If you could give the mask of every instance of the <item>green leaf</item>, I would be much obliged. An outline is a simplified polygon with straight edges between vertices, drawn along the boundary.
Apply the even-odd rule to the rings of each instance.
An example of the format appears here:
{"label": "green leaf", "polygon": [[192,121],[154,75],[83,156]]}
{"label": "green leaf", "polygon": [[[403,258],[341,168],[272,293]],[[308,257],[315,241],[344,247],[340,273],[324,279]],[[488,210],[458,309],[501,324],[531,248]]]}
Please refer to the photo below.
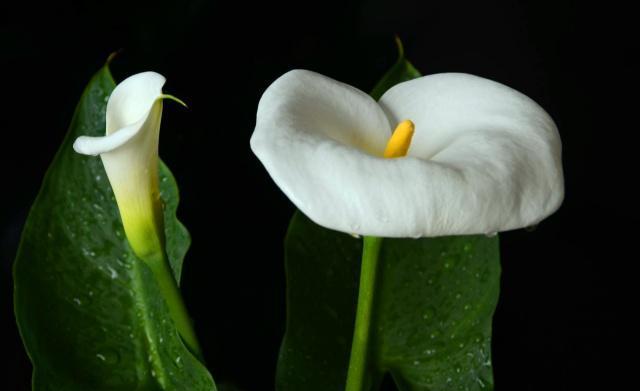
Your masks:
{"label": "green leaf", "polygon": [[[490,349],[492,315],[497,304],[500,273],[498,239],[481,236],[456,236],[430,239],[383,239],[380,259],[372,329],[369,382],[374,390],[385,372],[390,372],[400,390],[490,390],[493,386]],[[292,220],[285,243],[287,280],[287,329],[280,353],[277,375],[277,389],[281,391],[343,390],[346,380],[356,307],[362,240],[317,226],[298,211]]]}
{"label": "green leaf", "polygon": [[[474,236],[411,239],[383,239],[379,259],[367,360],[363,390],[376,390],[385,374],[389,373],[400,390],[448,391],[453,390],[493,390],[490,346],[492,318],[498,299],[500,270],[498,237]],[[287,323],[278,363],[276,382],[278,391],[320,391],[345,389],[357,304],[363,241],[319,226],[297,211],[290,224],[285,243],[287,283]],[[420,75],[405,58],[399,42],[400,59],[373,90],[372,95],[377,98],[393,85]]]}
{"label": "green leaf", "polygon": [[[80,135],[104,135],[106,102],[115,84],[106,65],[92,79],[83,94],[75,112],[68,134],[49,169],[25,225],[14,269],[16,318],[26,348],[33,364],[33,389],[38,391],[135,390],[215,390],[215,385],[206,368],[186,349],[175,328],[153,275],[149,268],[134,255],[126,239],[113,194],[100,159],[74,153],[72,142]],[[166,248],[175,277],[179,280],[182,262],[190,243],[189,233],[177,219],[178,191],[174,178],[166,166],[160,164],[161,196],[165,206]]]}
{"label": "green leaf", "polygon": [[397,35],[395,39],[398,51],[398,59],[394,65],[387,71],[374,87],[370,94],[373,98],[377,100],[390,88],[395,85],[421,76],[420,72],[406,59],[403,44]]}

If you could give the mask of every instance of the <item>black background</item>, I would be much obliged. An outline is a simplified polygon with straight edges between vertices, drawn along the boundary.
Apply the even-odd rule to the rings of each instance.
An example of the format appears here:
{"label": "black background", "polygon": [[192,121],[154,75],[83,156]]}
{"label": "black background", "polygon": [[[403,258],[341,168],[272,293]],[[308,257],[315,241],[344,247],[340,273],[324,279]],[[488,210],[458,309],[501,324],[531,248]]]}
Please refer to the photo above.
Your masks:
{"label": "black background", "polygon": [[124,49],[111,68],[117,81],[139,71],[156,70],[167,77],[166,91],[187,101],[189,111],[168,103],[163,120],[161,154],[178,179],[182,196],[179,215],[193,235],[193,244],[185,262],[183,290],[216,382],[231,382],[248,391],[272,389],[277,353],[284,326],[284,279],[281,244],[293,207],[273,183],[249,149],[258,99],[269,83],[291,68],[309,68],[368,91],[395,59],[394,33],[403,39],[408,57],[425,74],[452,71],[476,74],[510,85],[540,103],[557,122],[563,141],[567,196],[561,209],[532,232],[518,231],[501,234],[503,271],[501,298],[495,317],[493,357],[497,391],[619,389],[631,378],[636,324],[626,316],[639,310],[635,298],[638,222],[638,97],[634,92],[637,81],[630,58],[637,51],[634,13],[613,3],[477,1],[471,2],[391,1],[259,3],[202,1],[90,1],[58,1],[48,4],[0,5],[0,55],[2,88],[0,112],[1,180],[0,234],[2,323],[8,330],[0,337],[7,375],[0,380],[7,390],[29,390],[30,367],[13,321],[11,267],[22,226],[45,171],[64,136],[75,105],[87,81],[113,50]]}

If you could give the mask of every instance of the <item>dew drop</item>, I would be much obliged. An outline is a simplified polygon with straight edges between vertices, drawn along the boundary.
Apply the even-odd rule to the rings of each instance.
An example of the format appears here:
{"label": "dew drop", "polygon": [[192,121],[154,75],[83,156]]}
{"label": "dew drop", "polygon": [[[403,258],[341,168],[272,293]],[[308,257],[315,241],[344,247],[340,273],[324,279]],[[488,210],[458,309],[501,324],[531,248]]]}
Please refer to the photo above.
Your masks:
{"label": "dew drop", "polygon": [[429,307],[424,310],[422,317],[425,320],[431,319],[433,318],[435,314],[435,310],[431,307]]}
{"label": "dew drop", "polygon": [[118,276],[118,274],[116,270],[109,266],[106,266],[109,271],[110,275],[110,277],[112,280],[117,278]]}
{"label": "dew drop", "polygon": [[120,356],[117,351],[111,349],[107,349],[96,354],[96,357],[101,361],[107,364],[113,365],[118,363],[120,360]]}
{"label": "dew drop", "polygon": [[174,361],[175,365],[179,368],[182,368],[183,366],[182,360],[181,356],[177,356],[175,360]]}

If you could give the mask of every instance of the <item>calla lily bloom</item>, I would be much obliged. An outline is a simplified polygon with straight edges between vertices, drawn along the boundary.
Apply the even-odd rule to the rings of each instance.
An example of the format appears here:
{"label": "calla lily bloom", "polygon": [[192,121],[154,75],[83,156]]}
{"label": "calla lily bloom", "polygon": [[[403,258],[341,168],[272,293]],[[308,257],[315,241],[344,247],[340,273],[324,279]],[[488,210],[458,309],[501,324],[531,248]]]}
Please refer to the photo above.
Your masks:
{"label": "calla lily bloom", "polygon": [[102,137],[80,136],[73,145],[75,152],[88,155],[100,155],[117,201],[126,235],[135,253],[142,259],[146,259],[164,249],[164,241],[162,208],[159,196],[158,171],[158,150],[159,134],[162,112],[162,100],[167,97],[173,98],[161,92],[166,79],[160,74],[153,72],[145,72],[131,76],[116,86],[108,100],[106,112],[106,135]]}
{"label": "calla lily bloom", "polygon": [[100,155],[107,175],[114,193],[128,241],[134,253],[150,267],[167,304],[170,313],[178,331],[194,354],[201,356],[199,344],[170,267],[164,246],[165,242],[162,203],[159,192],[159,160],[158,153],[159,133],[163,106],[162,102],[166,97],[184,105],[183,101],[161,92],[166,79],[156,72],[144,72],[129,77],[116,86],[109,97],[106,110],[106,135],[102,137],[80,136],[74,143],[73,147],[76,152],[88,155]]}
{"label": "calla lily bloom", "polygon": [[259,102],[256,127],[251,138],[251,147],[276,183],[298,208],[317,224],[335,230],[369,236],[390,237],[431,237],[448,235],[487,234],[535,225],[559,208],[564,195],[560,137],[555,124],[548,114],[530,98],[502,84],[469,74],[449,73],[426,76],[395,85],[377,101],[358,89],[310,71],[294,70],[277,79],[265,92]]}

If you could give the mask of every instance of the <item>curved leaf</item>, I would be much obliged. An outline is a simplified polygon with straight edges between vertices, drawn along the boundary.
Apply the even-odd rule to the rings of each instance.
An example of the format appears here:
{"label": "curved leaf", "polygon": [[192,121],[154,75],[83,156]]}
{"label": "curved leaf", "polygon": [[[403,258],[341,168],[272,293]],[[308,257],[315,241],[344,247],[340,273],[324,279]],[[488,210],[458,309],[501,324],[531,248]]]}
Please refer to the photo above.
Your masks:
{"label": "curved leaf", "polygon": [[[74,139],[81,135],[103,135],[105,131],[105,111],[108,98],[115,84],[106,65],[92,79],[81,97],[66,137],[47,173],[26,222],[14,268],[16,318],[26,348],[33,364],[33,389],[38,391],[51,390],[79,391],[94,390],[216,390],[213,380],[204,366],[188,351],[177,333],[151,271],[144,263],[135,257],[126,240],[113,194],[100,159],[76,154],[71,147]],[[165,165],[160,164],[161,196],[165,206],[166,248],[175,277],[179,279],[183,258],[190,244],[189,234],[176,218],[178,191],[174,178]]]}
{"label": "curved leaf", "polygon": [[[369,379],[373,390],[386,372],[390,372],[400,390],[491,390],[493,385],[490,351],[492,317],[498,298],[500,268],[498,239],[481,236],[458,236],[428,239],[384,239],[382,246],[370,344],[372,353]],[[280,353],[277,376],[277,389],[281,391],[344,390],[355,318],[362,241],[348,235],[322,228],[297,211],[291,223],[286,240],[287,299],[287,329]]]}

